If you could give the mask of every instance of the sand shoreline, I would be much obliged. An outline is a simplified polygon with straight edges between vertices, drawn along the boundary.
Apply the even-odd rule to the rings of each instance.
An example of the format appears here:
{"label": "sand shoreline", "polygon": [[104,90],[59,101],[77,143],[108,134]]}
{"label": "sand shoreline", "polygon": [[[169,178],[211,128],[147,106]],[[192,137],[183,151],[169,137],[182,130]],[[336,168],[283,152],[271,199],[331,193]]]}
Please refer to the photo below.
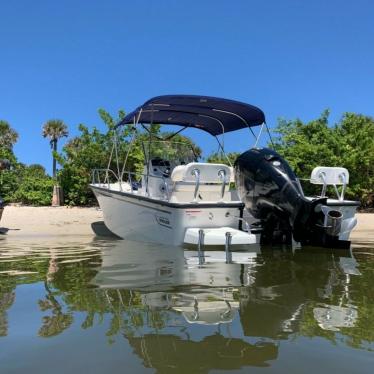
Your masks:
{"label": "sand shoreline", "polygon": [[[8,229],[7,234],[8,237],[47,237],[51,236],[68,237],[75,237],[80,236],[93,237],[96,235],[91,225],[103,221],[102,211],[96,207],[81,208],[79,207],[39,207],[17,206],[7,206],[0,222],[0,228]],[[351,235],[351,240],[360,242],[365,241],[374,241],[374,213],[357,213],[358,224]]]}
{"label": "sand shoreline", "polygon": [[34,237],[41,236],[96,236],[91,226],[92,223],[103,221],[102,211],[95,207],[84,208],[74,207],[39,207],[17,206],[7,206],[4,211],[0,226],[2,228],[8,229],[7,236],[12,237],[25,237],[30,236]]}

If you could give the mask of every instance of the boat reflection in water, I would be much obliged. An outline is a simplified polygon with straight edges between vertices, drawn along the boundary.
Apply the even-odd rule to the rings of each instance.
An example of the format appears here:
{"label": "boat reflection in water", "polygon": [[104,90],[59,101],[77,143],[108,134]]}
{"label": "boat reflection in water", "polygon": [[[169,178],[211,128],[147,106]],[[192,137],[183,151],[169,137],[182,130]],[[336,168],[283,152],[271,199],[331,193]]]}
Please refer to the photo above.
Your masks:
{"label": "boat reflection in water", "polygon": [[[53,337],[78,328],[83,336],[88,328],[96,331],[95,339],[89,344],[95,344],[104,339],[113,345],[126,340],[145,367],[157,369],[161,373],[176,370],[194,372],[208,372],[212,370],[240,369],[250,366],[270,366],[282,358],[281,345],[304,336],[324,338],[334,343],[343,336],[360,347],[369,342],[373,332],[370,327],[365,331],[360,327],[367,317],[360,314],[360,307],[364,312],[373,309],[373,301],[364,297],[357,279],[364,277],[366,282],[370,281],[373,267],[361,275],[357,263],[350,253],[310,252],[305,247],[301,252],[284,249],[263,249],[250,252],[233,252],[232,263],[226,263],[225,251],[206,251],[202,262],[197,252],[180,248],[157,246],[125,241],[95,241],[85,248],[73,247],[69,250],[62,246],[30,249],[26,251],[0,251],[5,262],[0,261],[1,273],[13,274],[12,283],[0,290],[0,318],[2,326],[7,326],[7,317],[12,313],[15,296],[14,286],[36,282],[43,285],[44,294],[38,297],[39,310],[44,314],[38,333],[39,337]],[[102,333],[103,320],[107,330]],[[74,321],[83,319],[78,326]],[[28,272],[21,272],[27,266]]]}
{"label": "boat reflection in water", "polygon": [[[359,274],[354,258],[319,253],[316,258],[314,253],[303,252],[297,253],[273,251],[237,252],[232,253],[232,263],[226,264],[225,251],[209,251],[204,253],[203,265],[199,265],[199,254],[195,251],[187,251],[164,247],[155,248],[153,244],[139,249],[139,243],[127,242],[124,249],[120,241],[118,246],[107,249],[102,258],[102,264],[92,283],[104,289],[128,289],[139,292],[139,302],[148,313],[162,316],[162,327],[150,332],[149,326],[128,338],[136,353],[143,358],[145,366],[162,368],[192,366],[196,369],[204,367],[207,361],[216,369],[235,368],[246,366],[266,366],[278,356],[279,339],[285,339],[299,330],[300,317],[308,307],[308,300],[317,296],[325,300],[331,298],[336,288],[344,288],[338,305],[319,304],[313,310],[315,320],[322,329],[339,331],[339,327],[353,326],[358,314],[354,306],[344,307],[344,296],[349,301],[349,276]],[[197,329],[197,325],[206,325],[206,330]],[[235,337],[229,330],[235,325]],[[207,328],[216,324],[217,330]]]}
{"label": "boat reflection in water", "polygon": [[[92,283],[103,289],[130,289],[133,296],[135,292],[147,316],[148,324],[127,338],[137,354],[142,357],[145,366],[162,369],[179,367],[183,368],[188,367],[191,372],[204,368],[208,364],[217,369],[238,368],[249,365],[268,366],[267,361],[276,359],[278,352],[277,344],[272,341],[267,341],[262,338],[251,340],[245,337],[243,331],[235,331],[235,337],[229,329],[235,318],[237,327],[241,327],[239,311],[241,298],[241,288],[251,285],[255,280],[257,252],[233,252],[232,263],[226,264],[225,251],[208,251],[204,253],[204,265],[199,265],[199,256],[197,251],[189,251],[174,247],[157,247],[153,244],[144,244],[140,250],[139,243],[126,242],[125,249],[120,241],[118,245],[108,249],[103,253],[102,264]],[[155,330],[150,332],[150,327],[156,320]],[[198,329],[198,325],[206,326],[207,330]]]}

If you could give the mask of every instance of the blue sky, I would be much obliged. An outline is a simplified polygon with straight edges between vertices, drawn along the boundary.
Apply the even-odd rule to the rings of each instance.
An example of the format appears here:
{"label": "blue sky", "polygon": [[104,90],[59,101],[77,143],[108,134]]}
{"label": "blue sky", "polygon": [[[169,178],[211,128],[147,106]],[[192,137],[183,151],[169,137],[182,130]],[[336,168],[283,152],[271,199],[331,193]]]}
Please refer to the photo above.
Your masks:
{"label": "blue sky", "polygon": [[[163,94],[182,93],[220,96],[243,101],[256,105],[264,110],[270,126],[274,126],[278,117],[309,119],[316,118],[326,108],[331,108],[331,122],[338,120],[343,112],[350,111],[374,116],[374,2],[370,0],[316,0],[312,1],[292,0],[203,0],[143,0],[131,1],[117,0],[63,1],[19,0],[15,2],[0,0],[0,118],[8,121],[19,133],[20,139],[15,148],[19,160],[26,163],[40,163],[51,171],[49,143],[41,136],[41,126],[47,119],[60,118],[67,122],[71,136],[76,135],[78,123],[104,128],[97,114],[97,109],[102,107],[114,114],[120,108],[130,111],[150,97]],[[244,151],[252,142],[248,132],[227,135],[225,143],[228,150]],[[188,134],[208,152],[216,150],[215,142],[209,136],[189,129]]]}

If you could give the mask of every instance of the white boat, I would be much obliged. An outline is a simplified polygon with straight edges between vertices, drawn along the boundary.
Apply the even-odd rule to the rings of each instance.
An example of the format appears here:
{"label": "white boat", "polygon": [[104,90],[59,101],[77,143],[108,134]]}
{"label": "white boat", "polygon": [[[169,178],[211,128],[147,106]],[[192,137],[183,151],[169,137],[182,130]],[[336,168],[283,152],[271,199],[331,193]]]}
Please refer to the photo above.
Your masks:
{"label": "white boat", "polygon": [[[170,95],[151,99],[121,120],[117,127],[130,126],[134,134],[124,163],[121,167],[117,158],[117,172],[110,168],[94,170],[91,187],[102,209],[105,223],[110,230],[121,238],[138,241],[177,245],[254,245],[260,243],[298,242],[302,244],[334,247],[347,246],[350,232],[356,224],[355,213],[358,202],[344,200],[344,191],[349,178],[348,170],[341,168],[318,168],[313,171],[311,182],[323,185],[321,196],[314,198],[305,197],[299,181],[287,163],[273,150],[256,147],[265,124],[265,114],[258,108],[251,105],[231,100],[202,96]],[[238,157],[234,165],[217,164],[198,162],[190,146],[173,143],[173,136],[190,127],[205,131],[215,137],[224,155],[224,147],[218,136],[247,127],[256,138],[255,146]],[[126,170],[126,163],[138,129],[143,129],[149,133],[149,143],[143,145],[145,163],[142,175]],[[151,127],[155,124],[183,126],[178,131],[161,140],[152,135]],[[326,199],[326,185],[334,185],[337,193],[337,199]],[[117,154],[117,146],[114,142],[111,159]],[[256,126],[261,126],[257,137],[252,128]],[[167,159],[162,153],[165,147],[169,150]],[[229,188],[235,183],[238,189]],[[340,193],[337,185],[343,185]],[[172,148],[174,155],[169,155]]]}

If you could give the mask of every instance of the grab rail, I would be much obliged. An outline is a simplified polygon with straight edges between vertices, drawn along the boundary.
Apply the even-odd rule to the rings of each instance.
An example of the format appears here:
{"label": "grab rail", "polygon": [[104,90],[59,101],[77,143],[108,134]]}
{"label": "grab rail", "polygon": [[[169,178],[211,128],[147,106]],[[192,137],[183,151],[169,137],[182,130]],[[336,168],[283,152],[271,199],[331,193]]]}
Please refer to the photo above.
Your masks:
{"label": "grab rail", "polygon": [[195,202],[197,201],[197,197],[200,185],[200,170],[196,168],[194,169],[193,169],[191,174],[195,176],[195,184],[194,197],[193,201]]}
{"label": "grab rail", "polygon": [[[131,193],[134,193],[134,188],[133,183],[134,179],[147,178],[154,178],[162,180],[165,191],[164,196],[165,200],[169,201],[170,197],[169,185],[164,177],[160,176],[147,175],[146,173],[133,172],[129,171],[124,171],[121,175],[127,175],[127,181],[125,181],[119,177],[113,170],[109,169],[93,169],[92,174],[92,184],[97,184],[101,187],[109,189],[111,184],[109,179],[109,175],[114,176],[115,182],[113,183],[118,183],[120,191],[123,191],[123,183],[127,183],[130,187]],[[102,183],[100,176],[105,172],[105,177]],[[139,178],[132,178],[138,176]]]}
{"label": "grab rail", "polygon": [[221,192],[221,200],[223,200],[225,192],[226,182],[226,174],[225,170],[222,169],[218,171],[218,175],[222,181]]}
{"label": "grab rail", "polygon": [[[126,170],[121,173],[122,178],[117,175],[112,169],[99,168],[92,170],[92,184],[97,184],[101,187],[110,189],[112,184],[118,183],[120,192],[123,192],[124,188],[123,184],[126,183],[127,187],[125,190],[134,193],[135,188],[133,182],[143,179],[147,187],[149,179],[154,178],[161,180],[163,187],[161,191],[163,192],[165,200],[169,201],[171,197],[170,187],[165,177],[161,176],[149,175],[145,173],[126,171]],[[201,183],[201,174],[199,168],[194,168],[191,173],[195,178],[195,185],[193,197],[193,202],[198,202],[199,191]],[[218,171],[218,176],[221,181],[220,201],[222,201],[226,192],[227,176],[225,170],[222,169]],[[143,192],[146,196],[152,197],[148,188],[145,188]],[[127,180],[123,180],[123,176],[127,176]],[[101,177],[104,173],[103,181]],[[111,183],[111,177],[113,181]]]}
{"label": "grab rail", "polygon": [[[110,174],[114,176],[116,181],[119,182],[119,178],[115,172],[113,170],[109,169],[93,169],[92,172],[92,184],[98,184],[101,186],[99,187],[104,187],[106,184],[108,189],[110,186],[109,178],[109,174]],[[101,182],[100,175],[105,172],[105,177],[103,182]],[[98,183],[95,182],[97,181]],[[97,176],[97,180],[96,178]]]}
{"label": "grab rail", "polygon": [[[334,188],[336,194],[339,201],[343,201],[344,199],[345,190],[347,185],[346,175],[343,173],[339,175],[339,179],[341,180],[342,184],[342,188],[340,194],[336,184],[332,184]],[[328,184],[326,180],[326,173],[324,172],[320,172],[319,176],[323,183],[321,195],[321,197],[325,197]]]}

